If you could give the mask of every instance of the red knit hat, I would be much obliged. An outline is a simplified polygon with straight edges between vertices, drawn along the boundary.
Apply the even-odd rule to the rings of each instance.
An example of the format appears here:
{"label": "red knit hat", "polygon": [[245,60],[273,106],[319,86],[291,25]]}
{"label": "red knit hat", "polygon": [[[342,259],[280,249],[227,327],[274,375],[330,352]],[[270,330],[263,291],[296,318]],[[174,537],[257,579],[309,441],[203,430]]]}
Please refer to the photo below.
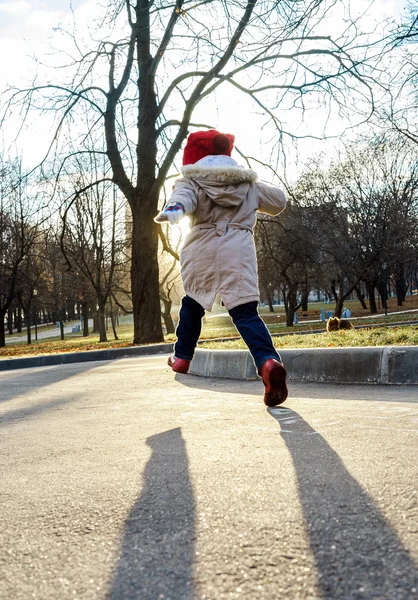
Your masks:
{"label": "red knit hat", "polygon": [[230,156],[232,151],[235,138],[232,134],[223,134],[215,130],[192,132],[188,137],[183,156],[183,165],[193,164],[208,155],[225,155]]}

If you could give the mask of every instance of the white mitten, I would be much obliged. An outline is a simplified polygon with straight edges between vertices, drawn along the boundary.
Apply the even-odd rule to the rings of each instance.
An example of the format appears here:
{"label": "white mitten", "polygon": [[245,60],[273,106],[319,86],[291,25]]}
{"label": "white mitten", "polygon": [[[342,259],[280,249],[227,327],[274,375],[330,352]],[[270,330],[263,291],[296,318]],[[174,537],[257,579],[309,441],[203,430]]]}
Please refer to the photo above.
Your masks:
{"label": "white mitten", "polygon": [[180,220],[184,217],[184,210],[182,205],[178,203],[171,203],[166,206],[163,211],[158,214],[154,219],[155,222],[160,223],[166,221],[168,221],[171,225],[178,224]]}

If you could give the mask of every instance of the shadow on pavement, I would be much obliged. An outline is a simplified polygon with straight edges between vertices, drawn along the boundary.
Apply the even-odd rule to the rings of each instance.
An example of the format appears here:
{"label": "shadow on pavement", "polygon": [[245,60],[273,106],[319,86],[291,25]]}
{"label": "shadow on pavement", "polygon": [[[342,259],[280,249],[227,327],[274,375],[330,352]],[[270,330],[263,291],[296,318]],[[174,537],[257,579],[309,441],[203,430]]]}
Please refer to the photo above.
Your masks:
{"label": "shadow on pavement", "polygon": [[306,527],[315,561],[322,600],[378,600],[411,600],[418,597],[418,571],[417,566],[396,533],[380,512],[370,497],[346,469],[338,455],[328,444],[322,436],[313,429],[294,410],[282,409],[268,409],[268,413],[280,423],[281,432],[293,460]]}
{"label": "shadow on pavement", "polygon": [[130,600],[136,598],[143,600],[156,600],[160,598],[170,598],[170,600],[191,600],[194,596],[192,579],[193,575],[195,524],[195,505],[188,467],[188,460],[185,446],[180,427],[148,438],[147,443],[152,448],[152,454],[145,468],[141,496],[131,510],[125,525],[119,561],[116,567],[110,589],[106,597],[110,600]]}
{"label": "shadow on pavement", "polygon": [[[25,419],[36,416],[54,409],[58,409],[72,402],[77,402],[80,397],[78,393],[72,393],[71,384],[65,392],[60,392],[58,399],[45,401],[42,392],[42,388],[70,379],[86,372],[101,365],[98,363],[90,363],[76,370],[72,369],[68,372],[56,367],[52,367],[48,371],[41,367],[39,372],[25,373],[16,377],[12,377],[5,379],[0,379],[1,384],[0,393],[0,427],[16,423]],[[27,400],[26,396],[36,391],[39,392],[35,397],[31,397],[27,405],[13,409],[13,404],[2,405],[17,397]]]}
{"label": "shadow on pavement", "polygon": [[13,410],[10,410],[0,415],[0,427],[2,427],[15,424],[27,419],[52,410],[56,410],[61,408],[72,402],[77,402],[80,397],[76,394],[70,395],[66,393],[65,397],[47,402],[41,402],[38,404]]}
{"label": "shadow on pavement", "polygon": [[[418,386],[401,385],[397,386],[341,384],[327,383],[309,383],[289,381],[289,402],[294,398],[325,399],[352,401],[374,401],[418,403]],[[175,380],[179,383],[190,388],[204,389],[226,393],[263,396],[264,390],[261,380],[242,380],[205,377],[175,373]]]}
{"label": "shadow on pavement", "polygon": [[4,371],[0,373],[0,404],[9,400],[17,396],[21,396],[29,394],[44,387],[81,375],[93,369],[104,365],[105,363],[97,361],[98,362],[78,363],[74,363],[70,365],[60,365],[48,367],[35,367],[32,369],[23,369],[20,371]]}

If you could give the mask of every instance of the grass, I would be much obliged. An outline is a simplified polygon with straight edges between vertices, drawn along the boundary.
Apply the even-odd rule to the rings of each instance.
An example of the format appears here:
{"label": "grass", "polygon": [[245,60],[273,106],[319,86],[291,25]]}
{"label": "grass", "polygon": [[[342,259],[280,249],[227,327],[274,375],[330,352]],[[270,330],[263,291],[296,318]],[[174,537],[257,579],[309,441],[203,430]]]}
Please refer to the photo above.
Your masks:
{"label": "grass", "polygon": [[[290,335],[273,338],[275,347],[278,348],[314,348],[375,346],[398,345],[418,345],[418,326],[415,325],[401,327],[368,329],[358,330],[345,330],[332,333],[326,333],[307,335]],[[219,349],[246,349],[245,343],[240,339],[239,340],[220,342],[210,341],[202,343],[200,347],[204,348]]]}
{"label": "grass", "polygon": [[[202,339],[208,339],[222,337],[234,337],[239,335],[228,316],[220,316],[209,319],[205,318],[202,329]],[[300,322],[292,327],[286,327],[285,322],[274,322],[268,315],[262,314],[263,318],[268,328],[271,333],[287,333],[296,335],[301,331],[312,331],[325,329],[325,322],[320,322],[308,323]],[[418,320],[418,310],[415,312],[396,315],[381,316],[373,318],[361,319],[356,319],[352,320],[354,326],[362,326],[370,324],[388,323],[389,324],[405,321]]]}
{"label": "grass", "polygon": [[98,337],[91,336],[87,338],[68,338],[63,341],[59,340],[52,340],[35,342],[30,345],[26,344],[9,344],[5,347],[0,349],[0,359],[4,358],[23,357],[70,352],[81,352],[89,350],[97,350],[109,348],[127,347],[133,345],[131,341],[123,340],[117,341],[113,340],[106,342],[100,342]]}

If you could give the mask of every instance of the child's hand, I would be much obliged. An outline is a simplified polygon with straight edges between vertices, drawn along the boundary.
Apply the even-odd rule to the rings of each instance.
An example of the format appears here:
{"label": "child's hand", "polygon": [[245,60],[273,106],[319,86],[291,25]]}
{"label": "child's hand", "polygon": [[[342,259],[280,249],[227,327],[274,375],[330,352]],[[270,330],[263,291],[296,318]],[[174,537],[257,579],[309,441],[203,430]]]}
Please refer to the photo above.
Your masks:
{"label": "child's hand", "polygon": [[184,210],[182,205],[177,203],[173,203],[167,205],[164,210],[157,215],[154,219],[155,222],[159,223],[167,221],[172,225],[177,224],[184,216]]}

